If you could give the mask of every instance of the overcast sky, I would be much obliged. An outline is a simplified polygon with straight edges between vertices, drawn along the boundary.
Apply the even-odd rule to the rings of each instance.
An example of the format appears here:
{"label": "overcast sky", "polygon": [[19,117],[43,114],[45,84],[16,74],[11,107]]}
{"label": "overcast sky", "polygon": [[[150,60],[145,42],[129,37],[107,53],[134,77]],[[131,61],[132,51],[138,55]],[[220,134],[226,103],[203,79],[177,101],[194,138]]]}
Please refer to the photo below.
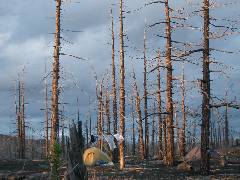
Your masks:
{"label": "overcast sky", "polygon": [[[0,0],[0,69],[1,73],[0,80],[0,133],[13,133],[15,128],[14,89],[15,79],[25,66],[24,80],[26,88],[26,122],[33,127],[38,134],[43,128],[44,112],[39,109],[44,108],[44,68],[46,62],[48,73],[51,69],[53,60],[53,46],[55,25],[54,21],[55,13],[55,0]],[[110,71],[111,57],[111,34],[110,30],[111,20],[109,12],[113,2],[116,43],[118,43],[118,1],[102,0],[69,0],[63,3],[62,12],[62,53],[73,55],[87,60],[83,61],[67,56],[61,56],[61,84],[63,91],[61,95],[61,102],[67,103],[64,108],[67,121],[76,119],[77,106],[76,99],[79,98],[79,105],[82,120],[88,119],[88,100],[90,96],[90,108],[93,119],[96,119],[96,105],[95,90],[96,82],[94,77],[96,72],[98,79],[102,78]],[[145,2],[151,2],[146,0],[126,0],[124,7],[126,12],[124,21],[126,53],[125,59],[126,63],[126,75],[127,97],[131,92],[131,64],[132,60],[137,74],[139,88],[142,89],[142,74],[143,70],[142,63],[143,36],[145,20],[148,25],[164,20],[164,12],[161,4],[144,7]],[[240,90],[239,85],[240,81],[239,76],[240,69],[239,54],[230,54],[213,51],[211,55],[212,59],[222,64],[211,64],[211,69],[225,72],[212,74],[212,94],[222,100],[227,89],[230,101],[235,99],[240,102],[239,94]],[[197,54],[187,58],[199,65],[185,63],[187,94],[186,105],[192,109],[200,112],[201,98],[197,84],[193,82],[201,78],[201,54]],[[201,45],[202,39],[201,25],[202,21],[199,14],[195,16],[191,14],[185,24],[200,28],[193,29],[187,28],[175,28],[172,34],[174,40],[188,42]],[[156,56],[156,50],[160,48],[164,52],[165,40],[156,36],[157,34],[164,36],[165,26],[161,24],[152,28],[147,28],[147,56],[151,65],[155,63],[151,59]],[[217,4],[211,10],[211,15],[220,19],[239,19],[239,2],[225,6]],[[220,50],[239,51],[240,35],[236,33],[231,36],[224,38],[212,40],[209,46]],[[199,0],[177,0],[169,3],[173,9],[172,16],[177,16],[177,10],[184,10],[183,18],[194,10],[199,10],[201,4]],[[230,110],[230,124],[237,132],[240,128],[239,117],[239,111]],[[174,76],[179,77],[181,73],[182,62],[173,62]],[[153,73],[149,75],[150,93],[155,90],[154,84],[157,76]],[[174,96],[177,100],[179,96],[179,83],[175,80],[174,87]],[[174,44],[175,48],[187,50],[197,48],[197,46],[189,47],[184,47],[180,44]],[[211,31],[220,35],[225,29],[211,27]],[[217,21],[216,25],[229,25],[229,21]],[[118,65],[119,58],[118,53],[118,45],[116,45],[116,64]],[[165,74],[163,69],[162,81],[164,88]],[[129,107],[129,98],[127,98],[127,116]],[[48,77],[48,84],[51,85],[51,77]],[[239,29],[239,21],[234,25]],[[150,100],[149,110],[153,104]],[[217,0],[218,4],[225,1]],[[199,124],[200,118],[195,119]],[[224,112],[220,109],[220,116]],[[130,123],[129,118],[126,123]]]}

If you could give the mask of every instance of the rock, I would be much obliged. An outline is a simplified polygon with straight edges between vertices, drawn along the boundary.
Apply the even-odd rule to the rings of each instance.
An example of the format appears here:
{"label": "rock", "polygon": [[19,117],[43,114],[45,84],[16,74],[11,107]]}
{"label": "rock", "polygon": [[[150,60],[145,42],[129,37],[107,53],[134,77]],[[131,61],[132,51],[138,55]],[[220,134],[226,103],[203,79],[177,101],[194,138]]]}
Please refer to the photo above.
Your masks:
{"label": "rock", "polygon": [[188,164],[188,163],[184,161],[185,162],[180,163],[177,167],[177,170],[182,171],[192,171],[193,170],[192,166]]}

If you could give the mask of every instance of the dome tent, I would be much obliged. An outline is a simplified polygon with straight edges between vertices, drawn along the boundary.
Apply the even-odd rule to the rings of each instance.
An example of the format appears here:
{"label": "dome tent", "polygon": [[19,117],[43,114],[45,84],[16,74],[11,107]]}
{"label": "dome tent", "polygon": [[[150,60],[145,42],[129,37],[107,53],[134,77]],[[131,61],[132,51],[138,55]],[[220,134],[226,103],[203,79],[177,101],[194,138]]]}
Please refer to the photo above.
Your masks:
{"label": "dome tent", "polygon": [[91,147],[93,148],[89,148],[84,151],[83,158],[84,164],[87,166],[93,166],[99,163],[102,164],[106,164],[111,163],[111,160],[109,156],[105,153],[99,149],[95,147]]}

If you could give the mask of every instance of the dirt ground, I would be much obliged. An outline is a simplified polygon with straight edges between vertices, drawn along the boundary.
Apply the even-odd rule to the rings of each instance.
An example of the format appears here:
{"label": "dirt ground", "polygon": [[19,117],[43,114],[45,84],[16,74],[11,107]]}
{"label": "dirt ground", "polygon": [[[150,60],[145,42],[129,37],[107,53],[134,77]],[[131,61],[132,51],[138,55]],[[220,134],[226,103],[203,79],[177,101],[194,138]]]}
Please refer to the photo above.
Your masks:
{"label": "dirt ground", "polygon": [[[224,179],[228,180],[235,179],[240,179],[240,148],[232,148],[234,149],[221,151],[221,154],[225,155],[226,159],[226,165],[221,167],[218,160],[211,160],[211,174],[208,176],[201,176],[199,170],[199,166],[200,162],[196,161],[191,164],[193,166],[193,170],[189,172],[185,172],[177,170],[177,166],[170,168],[163,165],[162,161],[156,160],[151,160],[142,162],[135,160],[137,159],[129,158],[126,161],[126,168],[122,171],[118,171],[118,163],[113,166],[100,166],[88,168],[89,180],[112,180],[137,179],[141,180],[144,179],[148,180],[173,179],[175,180],[180,179],[189,179],[187,180],[198,179],[208,180],[217,179]],[[45,180],[48,179],[49,171],[49,165],[47,161],[41,160],[29,161],[31,160],[0,160],[0,180],[9,179],[41,179]]]}

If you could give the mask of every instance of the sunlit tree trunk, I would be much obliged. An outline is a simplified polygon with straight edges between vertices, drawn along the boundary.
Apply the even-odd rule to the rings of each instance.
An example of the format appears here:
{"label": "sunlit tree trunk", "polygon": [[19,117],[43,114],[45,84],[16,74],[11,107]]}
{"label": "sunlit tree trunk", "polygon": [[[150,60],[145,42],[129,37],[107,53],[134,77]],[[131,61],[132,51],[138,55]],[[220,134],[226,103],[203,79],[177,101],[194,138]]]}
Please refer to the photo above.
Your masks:
{"label": "sunlit tree trunk", "polygon": [[[119,109],[120,113],[120,134],[122,137],[126,137],[124,136],[125,132],[125,76],[124,57],[124,51],[123,32],[123,0],[120,0],[120,31],[119,35],[120,47],[120,85],[120,105]],[[119,151],[120,167],[121,171],[125,166],[124,153],[124,141],[120,141],[119,146]]]}
{"label": "sunlit tree trunk", "polygon": [[144,150],[143,133],[142,117],[141,106],[141,98],[138,91],[136,79],[135,72],[133,71],[134,90],[135,92],[136,100],[135,107],[136,105],[136,110],[138,117],[138,154],[140,159],[143,160],[144,160]]}
{"label": "sunlit tree trunk", "polygon": [[173,166],[174,162],[174,139],[173,120],[173,109],[172,90],[172,78],[173,80],[172,73],[173,69],[172,69],[171,50],[172,46],[171,45],[171,24],[170,20],[169,9],[168,0],[165,0],[165,6],[166,26],[166,62],[167,76],[166,99],[166,103],[167,119],[166,117],[167,125],[167,153],[166,164],[169,166]]}
{"label": "sunlit tree trunk", "polygon": [[56,26],[55,35],[54,54],[54,60],[52,72],[52,94],[51,117],[51,133],[50,146],[51,146],[50,150],[50,154],[53,154],[54,150],[54,145],[57,141],[59,129],[59,123],[58,110],[59,98],[58,100],[59,90],[58,86],[59,84],[59,61],[60,41],[60,25],[61,5],[61,0],[56,0]]}
{"label": "sunlit tree trunk", "polygon": [[182,109],[181,107],[182,111],[182,126],[180,138],[180,157],[184,157],[186,152],[186,132],[185,134],[186,128],[186,120],[185,103],[185,84],[184,69],[182,73],[181,86],[181,93],[182,99],[181,103]]}

